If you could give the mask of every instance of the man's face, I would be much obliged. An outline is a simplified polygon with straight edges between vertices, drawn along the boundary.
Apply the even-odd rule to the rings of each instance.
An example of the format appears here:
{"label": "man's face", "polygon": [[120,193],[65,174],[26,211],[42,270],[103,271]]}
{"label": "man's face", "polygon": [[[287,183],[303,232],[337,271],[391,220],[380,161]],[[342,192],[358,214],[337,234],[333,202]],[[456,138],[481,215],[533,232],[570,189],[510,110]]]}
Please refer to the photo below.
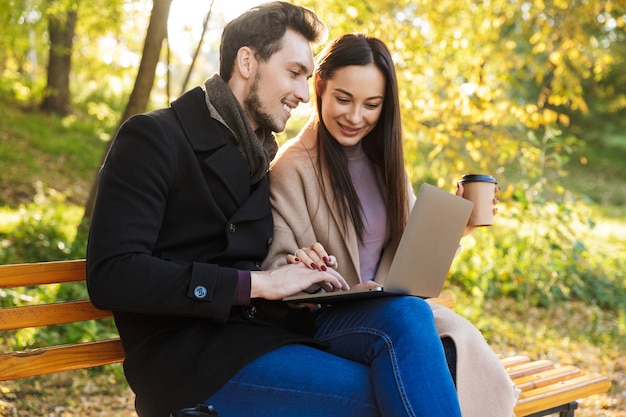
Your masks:
{"label": "man's face", "polygon": [[263,127],[275,132],[280,132],[284,130],[293,109],[301,102],[309,102],[309,89],[308,80],[312,74],[314,64],[313,57],[309,42],[301,35],[288,29],[282,40],[282,48],[271,56],[267,62],[260,61],[248,95],[244,102],[244,109],[254,130]]}

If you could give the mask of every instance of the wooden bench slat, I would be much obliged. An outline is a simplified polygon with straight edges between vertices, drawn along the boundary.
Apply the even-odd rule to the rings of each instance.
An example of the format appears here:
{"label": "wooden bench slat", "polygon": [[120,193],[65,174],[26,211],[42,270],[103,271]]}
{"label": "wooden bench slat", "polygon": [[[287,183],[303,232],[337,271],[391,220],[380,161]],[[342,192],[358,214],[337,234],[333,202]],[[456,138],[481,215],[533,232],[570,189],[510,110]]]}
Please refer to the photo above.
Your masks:
{"label": "wooden bench slat", "polygon": [[523,392],[549,385],[576,377],[581,375],[582,373],[580,369],[571,365],[569,365],[541,372],[513,380],[518,389],[519,389]]}
{"label": "wooden bench slat", "polygon": [[603,393],[608,391],[611,384],[606,376],[600,376],[586,375],[548,386],[528,391],[522,394],[518,403],[515,409],[515,416],[524,416],[574,401],[591,395]]}
{"label": "wooden bench slat", "polygon": [[511,379],[514,380],[520,378],[524,376],[531,375],[536,373],[554,368],[554,364],[550,361],[546,360],[539,360],[527,363],[524,363],[506,368],[506,371]]}
{"label": "wooden bench slat", "polygon": [[26,264],[0,265],[0,288],[5,288],[40,285],[56,283],[84,281],[86,277],[86,262],[84,260],[45,262]]}
{"label": "wooden bench slat", "polygon": [[68,302],[27,306],[7,308],[0,309],[0,330],[10,330],[49,325],[77,322],[112,317],[112,312],[98,309],[89,301],[73,301]]}
{"label": "wooden bench slat", "polygon": [[111,339],[103,341],[83,343],[74,345],[66,345],[8,353],[0,355],[0,381],[16,379],[38,375],[92,367],[121,362],[125,358],[120,339]]}
{"label": "wooden bench slat", "polygon": [[513,367],[514,366],[530,362],[529,358],[525,356],[518,355],[507,357],[501,356],[503,355],[498,355],[502,364],[505,368]]}

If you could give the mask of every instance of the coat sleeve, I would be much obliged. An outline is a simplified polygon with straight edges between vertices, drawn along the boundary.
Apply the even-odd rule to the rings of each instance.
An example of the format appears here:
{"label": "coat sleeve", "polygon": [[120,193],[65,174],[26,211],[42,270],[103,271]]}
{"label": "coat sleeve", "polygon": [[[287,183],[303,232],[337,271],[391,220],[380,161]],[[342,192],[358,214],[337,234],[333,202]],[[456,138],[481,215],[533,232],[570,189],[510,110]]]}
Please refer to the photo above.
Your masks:
{"label": "coat sleeve", "polygon": [[[226,320],[231,306],[237,281],[237,270],[202,262],[196,257],[174,259],[156,252],[163,221],[170,209],[170,192],[181,178],[175,156],[177,152],[161,122],[148,115],[141,115],[130,119],[120,130],[111,148],[101,172],[97,200],[91,221],[87,255],[87,283],[91,300],[98,308],[160,315],[205,317],[221,322]],[[200,213],[193,218],[190,213],[179,213],[181,228],[200,217]],[[181,241],[168,243],[169,247],[184,245],[185,231],[178,230]],[[188,188],[196,187],[202,182],[187,177]]]}
{"label": "coat sleeve", "polygon": [[315,173],[311,162],[307,155],[303,155],[303,150],[297,146],[292,146],[281,152],[273,163],[269,175],[270,198],[274,223],[274,229],[273,238],[266,258],[262,265],[262,269],[273,269],[286,263],[285,255],[292,254],[299,248],[308,246],[317,241],[316,235],[313,227],[315,209],[319,204],[319,196]]}

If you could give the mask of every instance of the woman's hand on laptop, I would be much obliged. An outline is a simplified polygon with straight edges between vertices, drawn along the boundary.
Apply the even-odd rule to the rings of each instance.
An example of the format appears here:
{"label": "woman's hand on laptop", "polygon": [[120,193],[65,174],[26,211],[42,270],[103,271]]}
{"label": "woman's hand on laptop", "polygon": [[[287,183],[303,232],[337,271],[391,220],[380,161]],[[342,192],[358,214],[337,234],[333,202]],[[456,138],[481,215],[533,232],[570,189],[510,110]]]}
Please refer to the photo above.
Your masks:
{"label": "woman's hand on laptop", "polygon": [[286,256],[287,263],[291,264],[298,263],[302,263],[311,269],[317,269],[325,272],[328,268],[337,269],[338,265],[336,258],[332,255],[329,255],[321,243],[317,242],[305,247],[296,250],[294,254],[290,254]]}

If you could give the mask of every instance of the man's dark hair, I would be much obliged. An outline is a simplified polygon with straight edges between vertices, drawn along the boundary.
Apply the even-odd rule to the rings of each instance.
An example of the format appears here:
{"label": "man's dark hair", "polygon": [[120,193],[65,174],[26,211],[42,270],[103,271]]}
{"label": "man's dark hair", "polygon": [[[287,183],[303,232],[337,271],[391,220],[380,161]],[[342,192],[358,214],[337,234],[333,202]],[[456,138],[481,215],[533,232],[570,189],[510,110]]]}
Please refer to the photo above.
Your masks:
{"label": "man's dark hair", "polygon": [[281,41],[287,29],[291,29],[313,43],[322,41],[326,33],[324,24],[312,10],[281,1],[275,1],[262,4],[252,8],[228,23],[225,27],[221,37],[220,54],[220,75],[226,82],[231,78],[234,65],[235,58],[240,48],[246,46],[253,50],[257,59],[262,62],[266,62],[270,57],[282,47]]}

